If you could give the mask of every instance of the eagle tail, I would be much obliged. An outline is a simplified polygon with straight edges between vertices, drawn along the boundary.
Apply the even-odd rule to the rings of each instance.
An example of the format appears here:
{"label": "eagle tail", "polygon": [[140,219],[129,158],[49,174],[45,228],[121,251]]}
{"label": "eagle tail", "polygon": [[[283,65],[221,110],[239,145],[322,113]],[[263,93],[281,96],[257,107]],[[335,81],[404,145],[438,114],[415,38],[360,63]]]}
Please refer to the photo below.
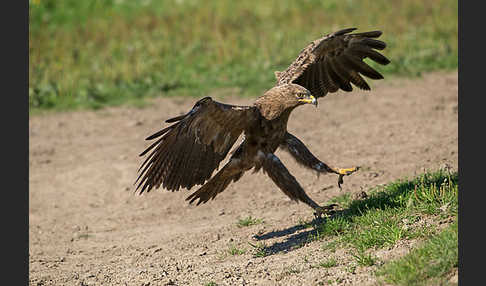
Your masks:
{"label": "eagle tail", "polygon": [[227,166],[226,166],[201,187],[196,191],[186,198],[186,201],[189,200],[189,204],[192,204],[195,200],[199,199],[195,206],[197,206],[210,200],[215,199],[216,195],[224,191],[232,181],[235,182],[241,178],[245,171],[240,171],[235,173],[228,170]]}

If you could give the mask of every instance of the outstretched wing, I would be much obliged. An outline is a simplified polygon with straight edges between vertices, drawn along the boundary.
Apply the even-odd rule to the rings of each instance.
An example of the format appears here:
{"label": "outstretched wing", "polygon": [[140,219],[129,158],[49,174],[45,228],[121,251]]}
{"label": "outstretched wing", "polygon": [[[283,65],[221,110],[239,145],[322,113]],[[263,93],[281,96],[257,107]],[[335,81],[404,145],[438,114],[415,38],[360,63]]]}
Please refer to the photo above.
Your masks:
{"label": "outstretched wing", "polygon": [[139,155],[142,156],[151,151],[139,169],[140,174],[135,183],[139,182],[136,191],[140,188],[140,193],[149,192],[153,187],[157,188],[161,185],[168,190],[177,191],[180,187],[189,189],[193,186],[202,184],[211,177],[212,172],[217,168],[239,136],[256,117],[257,112],[254,107],[246,106],[237,106],[224,104],[214,101],[209,97],[205,97],[197,102],[187,114],[166,120],[166,122],[174,124],[146,138],[148,140],[160,138]]}
{"label": "outstretched wing", "polygon": [[382,50],[387,46],[384,42],[374,39],[379,37],[383,33],[380,31],[373,31],[361,33],[347,34],[357,29],[355,28],[349,28],[332,33],[314,41],[301,51],[297,59],[283,72],[276,72],[277,81],[277,85],[289,83],[295,83],[304,87],[310,91],[314,97],[323,97],[329,92],[335,92],[339,89],[346,91],[352,91],[351,83],[363,90],[370,90],[370,87],[360,74],[372,79],[381,79],[384,77],[362,60],[368,58],[380,64],[385,65],[390,62],[387,58],[375,50]]}

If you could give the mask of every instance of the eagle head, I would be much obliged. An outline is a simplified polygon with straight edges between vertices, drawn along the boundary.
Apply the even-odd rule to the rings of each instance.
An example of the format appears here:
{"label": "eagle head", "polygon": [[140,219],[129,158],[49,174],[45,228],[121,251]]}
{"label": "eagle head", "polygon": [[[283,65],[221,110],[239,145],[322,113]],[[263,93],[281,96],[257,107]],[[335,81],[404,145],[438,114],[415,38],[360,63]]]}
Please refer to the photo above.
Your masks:
{"label": "eagle head", "polygon": [[273,87],[256,100],[255,105],[260,111],[260,112],[266,119],[271,120],[277,118],[286,110],[292,110],[297,106],[310,103],[317,107],[317,99],[311,95],[310,91],[300,85],[291,83],[292,84],[285,84]]}

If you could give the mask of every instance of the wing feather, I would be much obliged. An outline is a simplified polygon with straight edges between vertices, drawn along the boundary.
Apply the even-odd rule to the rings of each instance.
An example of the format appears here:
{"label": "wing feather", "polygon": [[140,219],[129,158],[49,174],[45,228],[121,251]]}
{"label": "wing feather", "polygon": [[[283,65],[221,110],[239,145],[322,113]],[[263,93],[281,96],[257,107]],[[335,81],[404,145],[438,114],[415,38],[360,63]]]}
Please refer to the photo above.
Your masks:
{"label": "wing feather", "polygon": [[347,55],[343,58],[350,67],[350,69],[354,70],[369,78],[380,80],[378,79],[383,79],[383,76],[378,72],[372,68],[356,56],[351,55]]}
{"label": "wing feather", "polygon": [[359,75],[359,73],[353,70],[351,70],[350,73],[350,80],[354,85],[363,90],[370,90],[370,88],[366,81]]}
{"label": "wing feather", "polygon": [[372,49],[366,46],[358,45],[357,45],[350,48],[350,52],[354,53],[354,54],[359,56],[362,58],[369,58],[376,62],[380,64],[385,65],[389,64],[390,62],[386,57]]}
{"label": "wing feather", "polygon": [[350,77],[351,77],[349,73],[342,65],[343,64],[339,62],[339,58],[335,57],[330,59],[330,63],[333,70],[339,78],[340,80],[340,88],[345,91],[349,92],[352,91],[352,87],[349,82],[350,82]]}
{"label": "wing feather", "polygon": [[324,63],[322,63],[319,65],[323,74],[323,78],[322,79],[324,80],[325,88],[321,91],[322,93],[318,95],[317,96],[321,97],[326,95],[327,92],[336,92],[339,88],[339,87],[336,82],[332,79],[330,75],[328,66]]}
{"label": "wing feather", "polygon": [[335,58],[328,58],[330,59],[325,62],[328,64],[331,77],[338,85],[340,89],[347,91],[351,91],[348,89],[352,88],[344,75],[339,74],[339,68]]}
{"label": "wing feather", "polygon": [[380,31],[371,31],[367,32],[355,33],[354,35],[362,37],[372,38],[376,38],[381,36],[382,34],[382,32]]}
{"label": "wing feather", "polygon": [[224,104],[214,101],[209,96],[198,101],[187,114],[169,119],[165,122],[174,123],[150,136],[146,140],[158,139],[139,155],[142,156],[149,154],[139,169],[139,175],[135,183],[139,183],[136,189],[141,193],[162,186],[168,190],[176,191],[182,188],[189,188],[202,184],[209,179],[214,171],[225,157],[239,136],[253,121],[258,113],[255,107],[249,106],[237,106]]}
{"label": "wing feather", "polygon": [[361,74],[372,79],[383,79],[382,75],[366,64],[363,60],[367,58],[382,65],[387,65],[391,61],[375,50],[382,50],[386,48],[386,43],[375,38],[381,37],[382,31],[372,31],[348,34],[356,28],[349,28],[332,33],[314,41],[304,48],[294,62],[284,71],[278,73],[277,81],[277,85],[291,83],[295,83],[301,85],[309,90],[316,97],[322,97],[331,92],[335,92],[339,89],[347,91],[352,91],[351,83],[360,88],[368,91],[370,88],[366,81],[359,75]]}

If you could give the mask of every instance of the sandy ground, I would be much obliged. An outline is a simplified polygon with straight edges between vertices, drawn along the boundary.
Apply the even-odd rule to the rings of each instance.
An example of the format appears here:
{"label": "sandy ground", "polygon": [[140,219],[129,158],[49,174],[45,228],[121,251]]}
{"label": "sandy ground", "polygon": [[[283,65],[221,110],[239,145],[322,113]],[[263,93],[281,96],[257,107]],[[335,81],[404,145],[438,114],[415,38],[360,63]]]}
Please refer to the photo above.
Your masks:
{"label": "sandy ground", "polygon": [[[133,185],[141,159],[137,155],[150,143],[143,139],[165,125],[165,119],[188,111],[197,99],[191,98],[157,98],[147,108],[121,107],[92,111],[70,112],[32,116],[29,121],[29,279],[31,285],[204,285],[212,280],[219,285],[328,285],[375,285],[376,281],[372,273],[376,266],[349,268],[353,259],[348,249],[339,249],[334,253],[322,249],[323,242],[314,242],[296,247],[306,241],[311,229],[299,227],[299,221],[313,219],[312,209],[303,204],[292,203],[263,173],[247,174],[212,201],[202,206],[189,206],[184,199],[195,189],[176,192],[158,190],[142,196],[133,194]],[[447,164],[457,170],[458,158],[458,76],[455,72],[428,74],[419,79],[388,79],[373,83],[371,94],[360,91],[332,94],[319,100],[319,109],[306,105],[295,110],[290,118],[289,131],[299,137],[315,155],[327,163],[338,167],[363,166],[362,170],[345,179],[342,191],[337,188],[337,175],[318,176],[298,166],[286,153],[278,151],[278,155],[312,198],[321,203],[343,193],[355,194],[379,184],[406,177],[410,178],[426,169],[433,170]],[[405,242],[391,249],[382,249],[376,253],[383,261],[405,254],[414,242]],[[247,227],[237,227],[237,220],[249,216],[263,219],[264,223]],[[251,104],[254,99],[227,96],[214,99],[234,104]],[[267,257],[254,257],[256,251],[250,244],[264,243],[269,251]],[[334,268],[312,267],[331,256],[339,262]],[[244,254],[232,255],[227,252],[233,246],[245,250]]]}

